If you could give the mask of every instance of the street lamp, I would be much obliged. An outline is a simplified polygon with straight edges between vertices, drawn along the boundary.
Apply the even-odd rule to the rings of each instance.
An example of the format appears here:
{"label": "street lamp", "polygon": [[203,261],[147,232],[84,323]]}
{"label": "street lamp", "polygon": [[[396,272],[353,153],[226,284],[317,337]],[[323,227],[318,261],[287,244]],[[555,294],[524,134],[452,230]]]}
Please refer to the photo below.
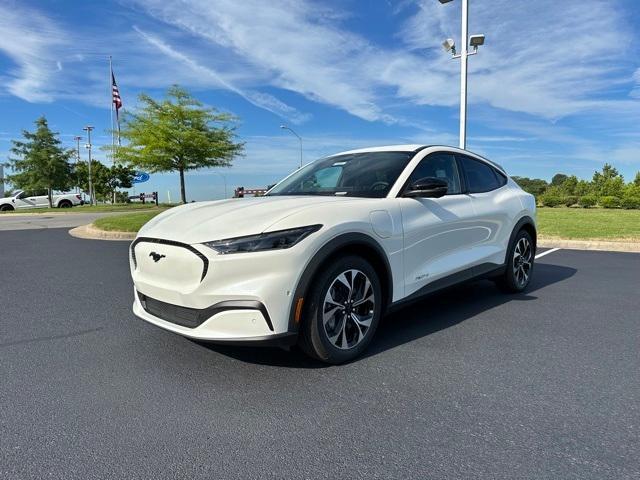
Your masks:
{"label": "street lamp", "polygon": [[292,129],[289,127],[285,125],[281,125],[279,128],[284,129],[289,131],[298,138],[300,145],[300,164],[299,168],[302,168],[303,158],[302,138]]}
{"label": "street lamp", "polygon": [[77,181],[77,193],[80,193],[80,174],[78,170],[78,168],[80,160],[80,140],[83,138],[80,136],[74,136],[74,139],[77,143],[76,153],[77,159],[76,165]]}
{"label": "street lamp", "polygon": [[226,176],[218,171],[212,170],[212,172],[221,176],[223,180],[224,184],[224,197],[226,200],[227,196],[227,183]]}
{"label": "street lamp", "polygon": [[95,127],[88,125],[83,128],[84,131],[87,131],[88,138],[88,142],[85,147],[88,149],[88,170],[89,192],[91,205],[95,205],[95,201],[93,193],[93,189],[91,167],[92,159],[91,154],[91,150],[92,146],[91,141],[91,132]]}
{"label": "street lamp", "polygon": [[[467,68],[468,56],[475,55],[478,51],[478,47],[484,44],[485,36],[481,34],[477,35],[468,36],[468,0],[462,0],[461,40],[460,53],[456,52],[455,43],[453,39],[448,39],[443,42],[443,46],[446,52],[452,52],[452,58],[461,60],[460,98],[460,134],[459,145],[462,149],[466,148],[466,124],[467,102]],[[449,3],[454,0],[438,0],[442,4]],[[468,46],[472,47],[473,51],[469,52]]]}

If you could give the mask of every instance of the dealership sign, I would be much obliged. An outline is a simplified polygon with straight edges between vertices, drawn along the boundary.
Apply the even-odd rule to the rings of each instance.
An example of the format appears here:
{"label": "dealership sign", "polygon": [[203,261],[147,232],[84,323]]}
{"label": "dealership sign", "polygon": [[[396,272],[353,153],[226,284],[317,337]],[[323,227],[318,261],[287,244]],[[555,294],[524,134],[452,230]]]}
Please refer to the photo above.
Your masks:
{"label": "dealership sign", "polygon": [[139,171],[134,173],[135,174],[133,178],[133,183],[143,183],[149,180],[150,176],[148,173]]}

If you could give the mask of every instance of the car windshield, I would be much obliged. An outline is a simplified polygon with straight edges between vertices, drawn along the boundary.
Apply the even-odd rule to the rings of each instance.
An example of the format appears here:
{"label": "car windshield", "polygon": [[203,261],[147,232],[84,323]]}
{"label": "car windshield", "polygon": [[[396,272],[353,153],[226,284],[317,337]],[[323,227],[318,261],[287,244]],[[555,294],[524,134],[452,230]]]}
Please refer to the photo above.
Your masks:
{"label": "car windshield", "polygon": [[360,153],[338,155],[318,160],[304,167],[279,183],[268,192],[267,196],[286,195],[315,195],[348,196],[378,198],[385,197],[390,189],[416,152],[364,152]]}

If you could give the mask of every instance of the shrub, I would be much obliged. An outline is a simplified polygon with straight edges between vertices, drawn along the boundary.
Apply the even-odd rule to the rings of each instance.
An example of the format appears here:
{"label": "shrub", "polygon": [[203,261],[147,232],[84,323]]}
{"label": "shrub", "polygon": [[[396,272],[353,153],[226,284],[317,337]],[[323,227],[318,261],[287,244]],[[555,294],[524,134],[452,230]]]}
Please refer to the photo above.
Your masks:
{"label": "shrub", "polygon": [[630,195],[626,195],[621,199],[621,204],[622,208],[627,209],[640,209],[640,196]]}
{"label": "shrub", "polygon": [[599,203],[602,207],[607,208],[618,208],[620,205],[620,198],[613,196],[604,196],[600,199]]}
{"label": "shrub", "polygon": [[556,195],[550,194],[545,194],[540,197],[540,200],[544,206],[549,207],[556,207],[562,205],[564,202],[562,197]]}
{"label": "shrub", "polygon": [[565,206],[570,207],[578,203],[578,197],[576,196],[570,195],[564,197],[563,202]]}
{"label": "shrub", "polygon": [[583,208],[587,208],[595,206],[597,202],[597,198],[595,196],[591,195],[587,195],[580,197],[578,204]]}

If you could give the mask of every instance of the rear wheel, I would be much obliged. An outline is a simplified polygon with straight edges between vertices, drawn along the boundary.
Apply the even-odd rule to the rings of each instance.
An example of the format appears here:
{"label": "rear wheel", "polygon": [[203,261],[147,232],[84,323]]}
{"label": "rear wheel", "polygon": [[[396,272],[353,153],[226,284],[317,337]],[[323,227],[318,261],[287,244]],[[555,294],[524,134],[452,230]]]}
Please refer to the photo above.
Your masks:
{"label": "rear wheel", "polygon": [[534,261],[534,243],[529,233],[524,230],[518,232],[508,252],[507,257],[506,272],[498,279],[497,283],[504,291],[509,292],[516,293],[524,291],[529,285],[533,271]]}
{"label": "rear wheel", "polygon": [[12,205],[4,204],[0,206],[0,211],[10,211],[14,210],[14,207]]}
{"label": "rear wheel", "polygon": [[72,207],[72,203],[68,200],[61,200],[58,205],[59,208],[70,208]]}
{"label": "rear wheel", "polygon": [[382,312],[382,297],[380,281],[376,272],[368,262],[358,256],[349,256],[330,263],[314,282],[309,295],[302,326],[300,345],[307,354],[322,361],[333,364],[344,363],[358,356],[366,349],[372,338],[379,323]]}

